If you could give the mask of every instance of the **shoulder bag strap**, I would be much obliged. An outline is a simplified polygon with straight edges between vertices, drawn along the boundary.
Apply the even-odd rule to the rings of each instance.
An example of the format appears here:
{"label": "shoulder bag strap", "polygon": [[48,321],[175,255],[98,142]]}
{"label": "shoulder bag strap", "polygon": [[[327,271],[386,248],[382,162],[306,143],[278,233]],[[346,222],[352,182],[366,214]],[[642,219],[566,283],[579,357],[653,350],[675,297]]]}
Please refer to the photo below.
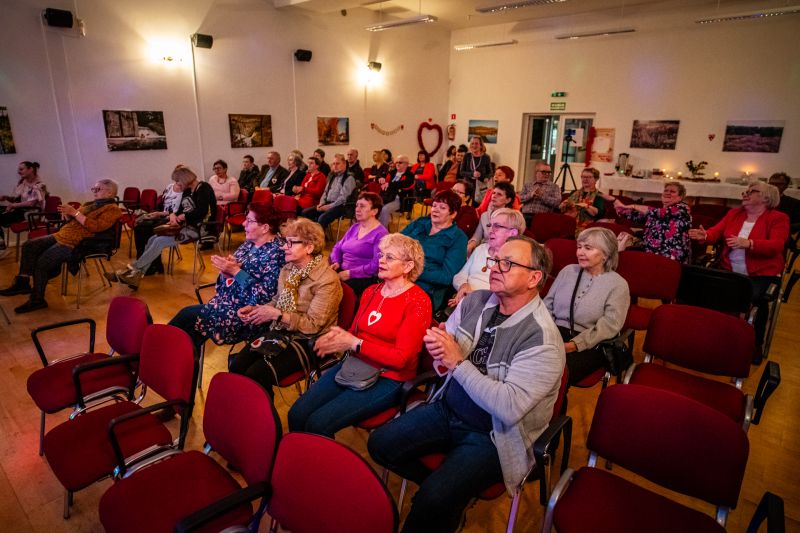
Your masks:
{"label": "shoulder bag strap", "polygon": [[573,336],[575,334],[574,329],[574,306],[577,292],[582,276],[583,272],[582,268],[580,268],[572,294],[570,302],[569,314],[570,316],[569,320],[570,322],[570,331]]}

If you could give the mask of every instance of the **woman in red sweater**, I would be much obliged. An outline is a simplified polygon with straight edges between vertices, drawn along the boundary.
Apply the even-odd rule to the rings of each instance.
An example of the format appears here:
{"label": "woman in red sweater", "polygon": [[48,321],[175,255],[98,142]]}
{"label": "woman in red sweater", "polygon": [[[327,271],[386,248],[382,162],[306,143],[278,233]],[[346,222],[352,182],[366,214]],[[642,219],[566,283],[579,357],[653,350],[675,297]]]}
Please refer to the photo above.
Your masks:
{"label": "woman in red sweater", "polygon": [[301,190],[296,196],[299,207],[297,211],[315,206],[318,204],[326,186],[327,181],[325,175],[318,169],[321,162],[317,156],[308,157],[308,171],[300,186]]}
{"label": "woman in red sweater", "polygon": [[720,222],[707,230],[703,228],[689,230],[690,238],[713,244],[724,237],[725,243],[722,253],[721,268],[749,276],[753,282],[753,302],[758,308],[755,324],[756,345],[759,349],[763,343],[768,311],[768,305],[764,298],[767,289],[773,282],[779,285],[784,267],[784,247],[789,234],[789,217],[776,209],[781,199],[777,187],[758,181],[750,184],[744,193],[741,207],[730,210]]}
{"label": "woman in red sweater", "polygon": [[397,404],[401,396],[403,383],[415,377],[424,334],[431,321],[431,300],[414,282],[424,268],[424,254],[420,242],[398,233],[385,235],[380,242],[379,265],[378,276],[382,282],[366,289],[361,298],[361,303],[350,331],[335,327],[316,341],[315,349],[320,356],[347,351],[360,362],[380,373],[376,382],[370,386],[359,390],[340,384],[336,377],[342,369],[343,362],[327,372],[303,395],[294,404],[288,413],[289,431],[304,431],[331,437],[339,430],[369,418]]}
{"label": "woman in red sweater", "polygon": [[425,189],[430,190],[434,187],[436,174],[435,166],[430,162],[428,154],[423,150],[418,151],[418,160],[411,168],[411,172],[415,177],[417,189]]}

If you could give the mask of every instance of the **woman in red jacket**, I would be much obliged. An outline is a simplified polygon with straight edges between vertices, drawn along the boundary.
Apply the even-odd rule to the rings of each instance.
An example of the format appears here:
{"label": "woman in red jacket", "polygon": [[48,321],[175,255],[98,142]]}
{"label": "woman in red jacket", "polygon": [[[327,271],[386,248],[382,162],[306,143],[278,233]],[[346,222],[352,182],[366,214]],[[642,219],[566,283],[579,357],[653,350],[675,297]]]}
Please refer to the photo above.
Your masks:
{"label": "woman in red jacket", "polygon": [[414,281],[421,273],[425,262],[423,249],[419,242],[402,234],[396,233],[384,236],[380,242],[378,277],[382,282],[366,289],[362,295],[358,312],[349,332],[335,326],[316,341],[315,349],[320,356],[346,351],[369,371],[379,372],[377,381],[365,387],[343,384],[341,378],[343,363],[324,373],[316,383],[294,403],[288,414],[289,431],[304,431],[331,437],[339,430],[376,415],[399,403],[404,382],[415,377],[424,334],[431,321],[431,299]]}
{"label": "woman in red jacket", "polygon": [[749,185],[743,196],[741,207],[730,210],[718,224],[706,230],[701,225],[699,229],[688,230],[690,238],[710,243],[714,243],[724,238],[725,244],[722,253],[721,268],[749,276],[753,282],[753,302],[758,308],[755,324],[756,346],[760,348],[763,342],[768,312],[767,303],[764,298],[767,288],[773,283],[779,284],[784,267],[784,247],[789,234],[789,217],[775,208],[779,205],[780,197],[777,187],[758,181]]}
{"label": "woman in red jacket", "polygon": [[326,186],[327,181],[325,176],[319,169],[321,161],[315,155],[307,159],[308,168],[307,173],[301,184],[301,192],[296,196],[298,204],[298,212],[303,209],[309,208],[318,204]]}
{"label": "woman in red jacket", "polygon": [[418,161],[411,168],[411,172],[414,176],[416,181],[416,188],[419,190],[424,189],[431,190],[434,186],[436,173],[435,166],[430,162],[428,154],[423,150],[418,151]]}

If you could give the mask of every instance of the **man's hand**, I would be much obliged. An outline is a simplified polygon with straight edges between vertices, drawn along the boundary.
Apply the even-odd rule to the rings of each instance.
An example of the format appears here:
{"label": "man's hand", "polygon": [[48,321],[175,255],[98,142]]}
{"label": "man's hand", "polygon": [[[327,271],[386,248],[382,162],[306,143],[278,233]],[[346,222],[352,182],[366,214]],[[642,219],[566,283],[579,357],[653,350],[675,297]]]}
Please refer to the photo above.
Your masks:
{"label": "man's hand", "polygon": [[427,350],[437,363],[449,369],[453,369],[461,362],[465,359],[460,347],[453,337],[444,330],[437,328],[428,328],[424,340]]}

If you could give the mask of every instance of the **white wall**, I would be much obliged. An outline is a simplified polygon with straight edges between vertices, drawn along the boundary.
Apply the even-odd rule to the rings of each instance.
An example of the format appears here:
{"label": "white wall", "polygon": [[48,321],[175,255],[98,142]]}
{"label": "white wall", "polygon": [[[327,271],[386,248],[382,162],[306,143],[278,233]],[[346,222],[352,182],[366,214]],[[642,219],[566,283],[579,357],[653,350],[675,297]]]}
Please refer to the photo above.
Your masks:
{"label": "white wall", "polygon": [[[351,145],[360,149],[362,165],[371,159],[371,150],[385,146],[415,155],[417,124],[429,118],[444,125],[448,94],[449,33],[439,28],[410,28],[377,34],[364,31],[363,26],[374,21],[375,13],[361,9],[351,10],[346,18],[337,13],[315,14],[295,9],[277,10],[264,0],[87,0],[75,2],[42,0],[10,0],[0,21],[0,106],[8,107],[18,154],[0,156],[3,190],[11,190],[19,160],[38,160],[42,166],[41,172],[52,192],[82,199],[89,185],[99,177],[111,177],[133,186],[163,188],[174,165],[184,162],[203,175],[211,175],[211,162],[222,157],[236,176],[242,156],[250,152],[263,164],[270,148],[234,149],[230,147],[228,113],[272,114],[274,149],[283,155],[298,147],[308,156],[317,147],[316,116],[349,116]],[[163,110],[168,150],[107,152],[101,109]],[[86,37],[78,38],[75,31],[41,27],[39,14],[44,7],[71,9],[86,21]],[[189,35],[197,31],[214,36],[213,49],[196,49],[197,107],[195,101]],[[369,59],[384,63],[379,82],[366,88],[358,74]],[[168,53],[185,60],[168,63],[150,57],[153,43],[166,44]],[[298,48],[313,50],[312,62],[294,64],[296,78],[293,83],[293,51]],[[370,129],[371,121],[387,130],[404,123],[405,130],[387,138]],[[329,154],[346,147],[324,147]]]}
{"label": "white wall", "polygon": [[[466,140],[468,119],[499,119],[498,144],[488,146],[493,159],[516,169],[519,164],[524,113],[549,113],[551,91],[567,91],[567,112],[596,112],[595,127],[616,128],[615,154],[629,152],[636,167],[688,172],[683,163],[691,159],[709,161],[708,173],[719,171],[722,177],[739,176],[745,169],[763,177],[781,169],[800,179],[800,50],[797,39],[800,26],[795,16],[776,20],[704,26],[693,25],[612,37],[564,41],[554,40],[552,31],[545,37],[534,37],[511,26],[454,31],[451,44],[512,37],[521,41],[519,45],[451,53],[451,83],[449,113],[457,113],[458,142]],[[721,152],[726,124],[730,120],[786,120],[779,154]],[[630,134],[633,120],[677,119],[681,121],[676,150],[630,149]],[[603,170],[611,170],[614,165],[596,165]],[[711,142],[707,136],[712,133],[717,136]]]}

